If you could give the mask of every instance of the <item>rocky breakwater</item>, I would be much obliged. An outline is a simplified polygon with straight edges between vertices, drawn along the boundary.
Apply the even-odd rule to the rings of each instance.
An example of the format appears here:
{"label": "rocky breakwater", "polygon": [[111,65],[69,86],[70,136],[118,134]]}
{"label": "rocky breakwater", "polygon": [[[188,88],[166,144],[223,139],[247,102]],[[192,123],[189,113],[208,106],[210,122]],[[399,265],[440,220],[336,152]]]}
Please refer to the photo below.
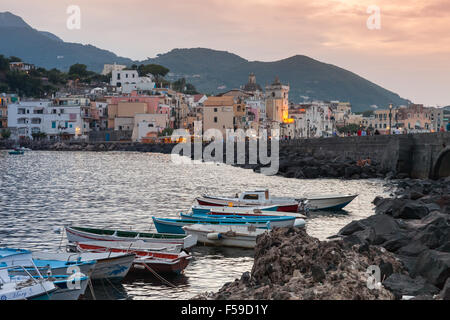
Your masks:
{"label": "rocky breakwater", "polygon": [[323,300],[348,300],[352,299],[369,300],[379,299],[391,300],[396,297],[388,290],[381,286],[371,289],[368,270],[371,265],[382,266],[382,276],[387,277],[393,274],[404,274],[405,270],[400,262],[391,254],[384,249],[365,245],[355,245],[341,240],[327,241],[321,241],[308,235],[304,229],[294,228],[279,228],[258,237],[255,252],[255,261],[252,271],[243,274],[241,278],[226,284],[216,293],[205,293],[193,299],[230,300]]}
{"label": "rocky breakwater", "polygon": [[20,144],[20,145],[36,151],[76,151],[99,152],[118,151],[141,152],[148,152],[170,154],[174,146],[171,144],[147,144],[127,142],[115,142],[93,143],[73,141],[71,142],[62,142],[40,141],[27,141]]}
{"label": "rocky breakwater", "polygon": [[397,189],[392,198],[383,198],[377,197],[374,201],[376,208],[376,214],[366,219],[352,222],[337,233],[348,243],[363,246],[379,246],[394,254],[403,264],[408,272],[407,275],[395,272],[383,281],[383,285],[394,293],[397,298],[403,296],[420,296],[424,298],[435,298],[450,299],[450,178],[437,181],[427,181],[407,179],[395,182]]}
{"label": "rocky breakwater", "polygon": [[288,149],[282,149],[280,152],[280,162],[278,175],[288,178],[313,179],[320,178],[333,178],[356,179],[384,178],[388,172],[382,168],[380,163],[370,158],[356,160],[349,157],[338,155],[331,152],[327,152],[315,154],[305,154],[296,152],[292,152]]}

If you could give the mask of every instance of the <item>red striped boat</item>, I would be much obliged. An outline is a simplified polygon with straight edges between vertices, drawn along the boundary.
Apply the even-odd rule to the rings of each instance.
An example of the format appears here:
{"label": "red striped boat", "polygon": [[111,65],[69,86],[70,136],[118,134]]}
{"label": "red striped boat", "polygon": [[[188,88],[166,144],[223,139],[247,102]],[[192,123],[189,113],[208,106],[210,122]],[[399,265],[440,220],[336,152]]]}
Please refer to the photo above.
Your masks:
{"label": "red striped boat", "polygon": [[156,247],[143,242],[103,241],[99,241],[97,242],[91,242],[77,243],[77,250],[80,252],[102,252],[125,253],[134,253],[136,258],[133,264],[134,269],[141,269],[145,268],[145,265],[151,268],[151,270],[157,273],[181,273],[188,265],[192,257],[183,250],[182,251],[182,246],[176,246]]}

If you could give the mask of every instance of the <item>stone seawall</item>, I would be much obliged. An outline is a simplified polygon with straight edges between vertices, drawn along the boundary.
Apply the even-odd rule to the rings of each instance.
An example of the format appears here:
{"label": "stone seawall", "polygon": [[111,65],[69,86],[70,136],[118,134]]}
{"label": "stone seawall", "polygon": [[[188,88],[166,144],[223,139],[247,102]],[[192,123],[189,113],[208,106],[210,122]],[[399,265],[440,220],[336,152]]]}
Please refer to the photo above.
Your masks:
{"label": "stone seawall", "polygon": [[[280,141],[279,152],[279,175],[289,178],[344,178],[348,179],[393,177],[398,178],[404,178],[408,177],[421,179],[445,177],[450,175],[450,131],[446,133],[374,136]],[[170,154],[176,144],[144,144],[133,142],[106,142],[102,141],[88,142],[74,141],[70,142],[26,141],[19,145],[36,150],[74,151],[123,151],[148,152]],[[227,162],[225,145],[223,152],[224,156],[223,162],[260,172],[263,166],[258,156],[257,164],[249,163],[248,144],[244,163],[236,163],[237,156],[235,147],[234,158]],[[0,141],[0,149],[11,149],[16,143],[12,141]],[[205,149],[205,143],[201,148]]]}

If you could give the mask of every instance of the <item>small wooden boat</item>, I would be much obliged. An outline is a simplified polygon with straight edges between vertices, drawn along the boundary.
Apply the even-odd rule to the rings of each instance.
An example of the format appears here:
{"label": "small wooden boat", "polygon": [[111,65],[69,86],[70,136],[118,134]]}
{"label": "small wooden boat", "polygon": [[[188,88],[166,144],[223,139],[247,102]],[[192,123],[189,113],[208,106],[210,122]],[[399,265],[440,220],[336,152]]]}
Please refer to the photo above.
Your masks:
{"label": "small wooden boat", "polygon": [[134,253],[136,256],[133,265],[136,269],[142,269],[142,267],[150,267],[151,270],[157,273],[181,273],[187,266],[192,257],[184,251],[183,252],[181,246],[177,246],[166,248],[160,248],[160,250],[155,250],[155,248],[147,243],[141,242],[119,242],[113,241],[111,242],[103,241],[93,242],[78,243],[77,246],[79,252],[104,252],[127,253]]}
{"label": "small wooden boat", "polygon": [[117,282],[122,281],[123,279],[128,273],[135,259],[135,254],[131,253],[115,253],[111,252],[95,253],[69,253],[63,252],[59,253],[41,252],[33,252],[33,258],[37,260],[42,260],[46,261],[51,260],[56,260],[72,262],[86,262],[95,261],[96,263],[93,271],[90,277],[93,281],[106,280]]}
{"label": "small wooden boat", "polygon": [[101,241],[142,241],[150,243],[154,243],[160,245],[181,245],[184,249],[188,249],[196,245],[197,241],[195,236],[175,234],[153,233],[138,232],[101,229],[74,227],[65,227],[68,241],[74,243],[78,242]]}
{"label": "small wooden boat", "polygon": [[15,150],[13,151],[9,151],[9,154],[12,155],[24,155],[24,151],[22,150]]}
{"label": "small wooden boat", "polygon": [[[183,219],[187,219],[199,221],[204,222],[210,222],[221,221],[225,222],[230,221],[240,221],[248,223],[264,223],[268,224],[269,228],[281,227],[292,227],[296,226],[296,218],[292,216],[277,217],[275,216],[247,216],[235,215],[231,216],[223,215],[203,215],[205,214],[196,215],[192,213],[188,214],[181,213],[180,216]],[[302,224],[303,226],[304,220]]]}
{"label": "small wooden boat", "polygon": [[188,234],[197,236],[198,242],[205,245],[223,247],[231,247],[253,249],[256,245],[256,238],[268,230],[259,229],[254,226],[236,226],[214,225],[198,225],[183,226],[184,231]]}
{"label": "small wooden boat", "polygon": [[308,218],[304,215],[299,213],[292,213],[276,211],[271,211],[261,210],[257,207],[238,207],[219,207],[197,206],[193,206],[192,211],[193,215],[223,216],[237,216],[260,217],[292,217],[305,219]]}
{"label": "small wooden boat", "polygon": [[259,228],[266,229],[270,229],[270,225],[271,224],[259,221],[252,222],[250,221],[244,221],[240,220],[238,221],[231,219],[212,219],[209,221],[205,221],[201,219],[177,219],[159,218],[153,217],[153,222],[157,230],[162,233],[181,234],[185,234],[183,227],[188,225],[201,224],[226,225],[235,225],[240,226],[253,225]]}

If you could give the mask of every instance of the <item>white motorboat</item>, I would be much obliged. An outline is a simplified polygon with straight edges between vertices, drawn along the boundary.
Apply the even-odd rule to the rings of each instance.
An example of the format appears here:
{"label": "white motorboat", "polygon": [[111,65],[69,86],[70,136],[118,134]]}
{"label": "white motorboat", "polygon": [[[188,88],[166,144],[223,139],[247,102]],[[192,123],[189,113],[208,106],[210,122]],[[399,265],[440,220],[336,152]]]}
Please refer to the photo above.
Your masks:
{"label": "white motorboat", "polygon": [[354,200],[359,195],[332,195],[306,196],[298,199],[294,199],[285,197],[273,197],[269,194],[269,190],[265,190],[247,191],[236,195],[235,197],[213,196],[205,195],[196,199],[199,204],[205,206],[231,207],[254,206],[278,206],[277,211],[288,212],[296,212],[300,211],[301,207],[306,204],[307,210],[314,211],[336,211],[341,210]]}

